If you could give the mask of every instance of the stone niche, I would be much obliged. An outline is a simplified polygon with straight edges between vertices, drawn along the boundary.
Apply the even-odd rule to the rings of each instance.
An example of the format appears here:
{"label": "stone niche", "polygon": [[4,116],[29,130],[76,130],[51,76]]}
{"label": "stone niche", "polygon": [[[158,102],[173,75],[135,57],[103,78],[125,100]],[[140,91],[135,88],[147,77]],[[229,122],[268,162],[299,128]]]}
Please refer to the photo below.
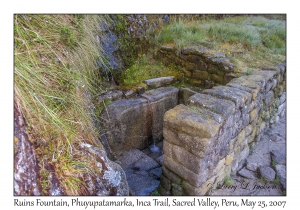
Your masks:
{"label": "stone niche", "polygon": [[157,54],[157,58],[162,60],[165,64],[175,64],[183,73],[188,83],[195,85],[200,85],[206,88],[210,88],[214,86],[220,85],[224,85],[237,76],[233,73],[234,65],[231,61],[231,59],[227,57],[225,53],[220,52],[216,52],[205,47],[188,47],[184,48],[180,51],[174,47],[170,46],[162,46]]}
{"label": "stone niche", "polygon": [[285,78],[286,67],[285,64],[279,64],[275,70],[263,70],[255,72],[255,74],[236,78],[224,86],[220,86],[205,90],[200,93],[196,93],[190,92],[191,96],[186,101],[186,105],[181,104],[177,106],[165,113],[163,125],[164,144],[163,148],[164,152],[164,162],[159,190],[161,195],[205,195],[209,191],[211,186],[215,188],[217,184],[225,179],[225,177],[234,174],[243,167],[249,154],[250,148],[260,140],[260,135],[265,128],[276,122],[277,116],[282,115],[285,110],[285,89],[286,85]]}
{"label": "stone niche", "polygon": [[151,145],[155,141],[163,140],[163,117],[165,112],[175,107],[178,103],[178,89],[174,87],[162,87],[160,88],[151,90],[133,99],[121,99],[114,102],[104,109],[100,117],[101,126],[105,134],[111,149],[114,152],[118,152],[134,148],[139,149],[143,149]]}

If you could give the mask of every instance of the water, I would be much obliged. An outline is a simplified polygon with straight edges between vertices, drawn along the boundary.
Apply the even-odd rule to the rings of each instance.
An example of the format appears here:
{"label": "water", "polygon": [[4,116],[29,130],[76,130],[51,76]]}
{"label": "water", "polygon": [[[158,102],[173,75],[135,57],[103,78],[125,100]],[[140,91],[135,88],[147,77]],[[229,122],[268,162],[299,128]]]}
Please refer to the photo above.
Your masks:
{"label": "water", "polygon": [[149,148],[151,152],[156,153],[160,152],[160,148],[155,145],[155,141],[153,144],[149,146]]}

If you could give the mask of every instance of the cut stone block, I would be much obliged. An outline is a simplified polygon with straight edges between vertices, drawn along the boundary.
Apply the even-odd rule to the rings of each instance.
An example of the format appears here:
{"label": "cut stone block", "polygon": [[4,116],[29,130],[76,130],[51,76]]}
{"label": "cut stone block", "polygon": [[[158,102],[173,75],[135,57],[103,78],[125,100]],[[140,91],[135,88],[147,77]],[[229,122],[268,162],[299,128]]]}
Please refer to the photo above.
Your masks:
{"label": "cut stone block", "polygon": [[226,118],[227,118],[232,114],[235,112],[235,105],[232,101],[220,99],[204,94],[198,93],[189,98],[189,104],[192,105],[202,107],[209,110],[217,113],[220,114]]}
{"label": "cut stone block", "polygon": [[175,77],[173,76],[167,76],[169,77],[164,77],[149,79],[144,81],[144,83],[146,83],[148,87],[153,88],[155,88],[170,84],[175,81]]}
{"label": "cut stone block", "polygon": [[233,101],[236,105],[237,107],[241,107],[250,102],[252,96],[251,95],[251,94],[245,91],[236,89],[231,87],[223,86],[216,86],[218,87],[213,87],[213,89],[208,89],[203,91],[203,93],[218,97],[218,98],[223,99],[225,99]]}

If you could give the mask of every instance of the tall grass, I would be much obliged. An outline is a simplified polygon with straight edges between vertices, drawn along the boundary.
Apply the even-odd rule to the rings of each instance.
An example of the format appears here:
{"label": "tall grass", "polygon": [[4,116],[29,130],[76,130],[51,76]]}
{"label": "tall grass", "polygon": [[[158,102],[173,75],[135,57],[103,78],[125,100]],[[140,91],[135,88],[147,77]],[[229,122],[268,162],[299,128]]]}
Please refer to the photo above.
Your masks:
{"label": "tall grass", "polygon": [[250,65],[251,67],[256,68],[263,66],[263,62],[267,65],[272,65],[277,64],[285,59],[286,47],[286,26],[284,18],[280,15],[277,16],[273,15],[268,18],[261,16],[246,16],[230,17],[220,20],[211,19],[196,21],[175,21],[167,26],[160,29],[160,31],[155,35],[154,42],[159,45],[164,44],[170,44],[175,45],[179,50],[183,47],[198,45],[208,46],[215,50],[229,52],[228,55],[233,57],[238,67]]}
{"label": "tall grass", "polygon": [[[101,88],[99,72],[95,60],[102,62],[105,60],[95,39],[96,34],[101,35],[100,21],[107,22],[107,16],[91,15],[14,15],[14,86],[15,102],[19,104],[27,121],[30,138],[36,146],[42,172],[46,170],[45,164],[54,165],[56,174],[62,182],[63,187],[66,193],[76,195],[81,193],[82,184],[79,180],[81,171],[74,162],[81,160],[76,153],[74,145],[83,141],[95,144],[97,137],[97,131],[92,122],[93,109],[92,99]],[[40,180],[45,184],[45,180]]]}

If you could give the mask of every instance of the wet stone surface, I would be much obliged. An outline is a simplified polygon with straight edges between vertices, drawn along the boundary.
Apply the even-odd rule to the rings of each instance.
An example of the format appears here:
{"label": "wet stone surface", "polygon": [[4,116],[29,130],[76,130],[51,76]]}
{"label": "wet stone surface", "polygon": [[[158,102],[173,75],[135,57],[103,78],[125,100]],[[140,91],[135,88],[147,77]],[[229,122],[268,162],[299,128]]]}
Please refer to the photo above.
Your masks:
{"label": "wet stone surface", "polygon": [[154,146],[152,144],[150,147],[145,149],[141,151],[137,149],[132,149],[125,151],[120,152],[116,155],[119,162],[126,174],[128,184],[130,188],[132,195],[136,196],[140,196],[151,195],[152,192],[157,189],[160,183],[160,177],[162,173],[162,151],[163,151],[162,147],[163,145],[161,141]]}

